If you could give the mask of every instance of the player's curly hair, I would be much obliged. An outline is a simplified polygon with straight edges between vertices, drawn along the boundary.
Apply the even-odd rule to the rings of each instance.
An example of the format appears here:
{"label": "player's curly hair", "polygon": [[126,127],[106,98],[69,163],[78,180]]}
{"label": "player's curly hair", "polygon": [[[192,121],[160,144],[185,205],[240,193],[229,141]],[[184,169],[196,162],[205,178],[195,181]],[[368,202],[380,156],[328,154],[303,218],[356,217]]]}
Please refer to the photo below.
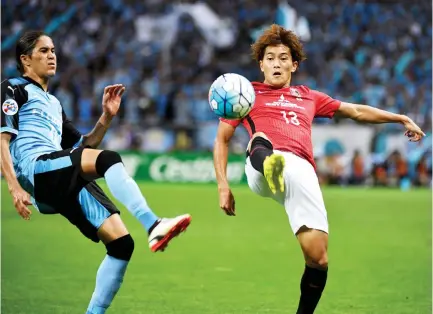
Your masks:
{"label": "player's curly hair", "polygon": [[306,55],[303,50],[303,46],[298,36],[291,30],[287,30],[283,27],[276,24],[272,24],[269,28],[265,30],[262,34],[251,47],[252,51],[252,55],[254,59],[258,62],[263,60],[266,47],[272,45],[277,45],[282,44],[286,46],[290,49],[292,60],[300,63],[306,59]]}

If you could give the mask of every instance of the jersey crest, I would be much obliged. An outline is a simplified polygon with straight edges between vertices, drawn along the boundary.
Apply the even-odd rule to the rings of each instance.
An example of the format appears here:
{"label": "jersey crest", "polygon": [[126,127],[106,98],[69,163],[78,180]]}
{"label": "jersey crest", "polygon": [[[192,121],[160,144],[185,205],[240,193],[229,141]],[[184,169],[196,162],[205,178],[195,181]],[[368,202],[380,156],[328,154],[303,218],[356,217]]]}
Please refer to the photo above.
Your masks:
{"label": "jersey crest", "polygon": [[18,111],[19,107],[18,108],[18,103],[13,99],[8,99],[4,101],[2,105],[2,109],[3,113],[9,116],[15,115]]}

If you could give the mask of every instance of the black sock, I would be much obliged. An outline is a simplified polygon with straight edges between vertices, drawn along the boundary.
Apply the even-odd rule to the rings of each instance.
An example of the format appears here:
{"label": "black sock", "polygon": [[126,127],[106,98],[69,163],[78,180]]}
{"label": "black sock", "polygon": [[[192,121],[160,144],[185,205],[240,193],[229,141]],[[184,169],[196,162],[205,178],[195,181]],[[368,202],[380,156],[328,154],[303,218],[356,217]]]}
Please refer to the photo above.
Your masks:
{"label": "black sock", "polygon": [[301,295],[297,312],[297,314],[310,314],[314,313],[314,311],[319,301],[326,284],[328,270],[323,270],[312,268],[306,265],[304,273],[301,282]]}
{"label": "black sock", "polygon": [[261,173],[264,174],[263,165],[263,163],[266,157],[272,155],[273,153],[273,146],[271,142],[266,139],[262,137],[258,136],[253,139],[249,152],[249,157],[252,165],[254,169],[255,169]]}

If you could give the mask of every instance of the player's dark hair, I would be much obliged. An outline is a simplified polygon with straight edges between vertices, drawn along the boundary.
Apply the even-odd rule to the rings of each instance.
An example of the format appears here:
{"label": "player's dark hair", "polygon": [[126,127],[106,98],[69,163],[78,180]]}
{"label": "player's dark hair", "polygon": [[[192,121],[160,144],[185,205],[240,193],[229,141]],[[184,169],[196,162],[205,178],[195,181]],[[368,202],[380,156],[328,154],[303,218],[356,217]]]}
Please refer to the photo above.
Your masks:
{"label": "player's dark hair", "polygon": [[286,46],[290,49],[292,60],[299,63],[306,60],[306,55],[303,50],[303,46],[298,36],[291,30],[287,30],[283,27],[277,24],[273,24],[267,29],[263,33],[256,41],[251,47],[252,51],[252,55],[254,59],[258,62],[263,60],[266,47],[272,45],[277,45],[282,44]]}
{"label": "player's dark hair", "polygon": [[16,66],[18,71],[22,74],[24,73],[24,67],[21,61],[20,56],[23,55],[31,55],[35,47],[38,40],[41,36],[48,36],[47,34],[42,31],[36,30],[31,30],[33,31],[28,31],[23,34],[19,39],[17,42],[16,47]]}

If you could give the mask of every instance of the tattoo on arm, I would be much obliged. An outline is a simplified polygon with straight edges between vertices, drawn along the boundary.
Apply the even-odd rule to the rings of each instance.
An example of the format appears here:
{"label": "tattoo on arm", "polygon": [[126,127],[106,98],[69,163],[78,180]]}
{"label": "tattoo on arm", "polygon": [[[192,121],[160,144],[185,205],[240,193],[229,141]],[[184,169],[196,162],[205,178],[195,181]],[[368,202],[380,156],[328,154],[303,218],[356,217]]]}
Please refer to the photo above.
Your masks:
{"label": "tattoo on arm", "polygon": [[92,148],[97,148],[102,141],[104,137],[109,126],[107,125],[108,126],[103,125],[99,120],[91,132],[83,136],[83,140],[81,144],[81,146],[89,146]]}

